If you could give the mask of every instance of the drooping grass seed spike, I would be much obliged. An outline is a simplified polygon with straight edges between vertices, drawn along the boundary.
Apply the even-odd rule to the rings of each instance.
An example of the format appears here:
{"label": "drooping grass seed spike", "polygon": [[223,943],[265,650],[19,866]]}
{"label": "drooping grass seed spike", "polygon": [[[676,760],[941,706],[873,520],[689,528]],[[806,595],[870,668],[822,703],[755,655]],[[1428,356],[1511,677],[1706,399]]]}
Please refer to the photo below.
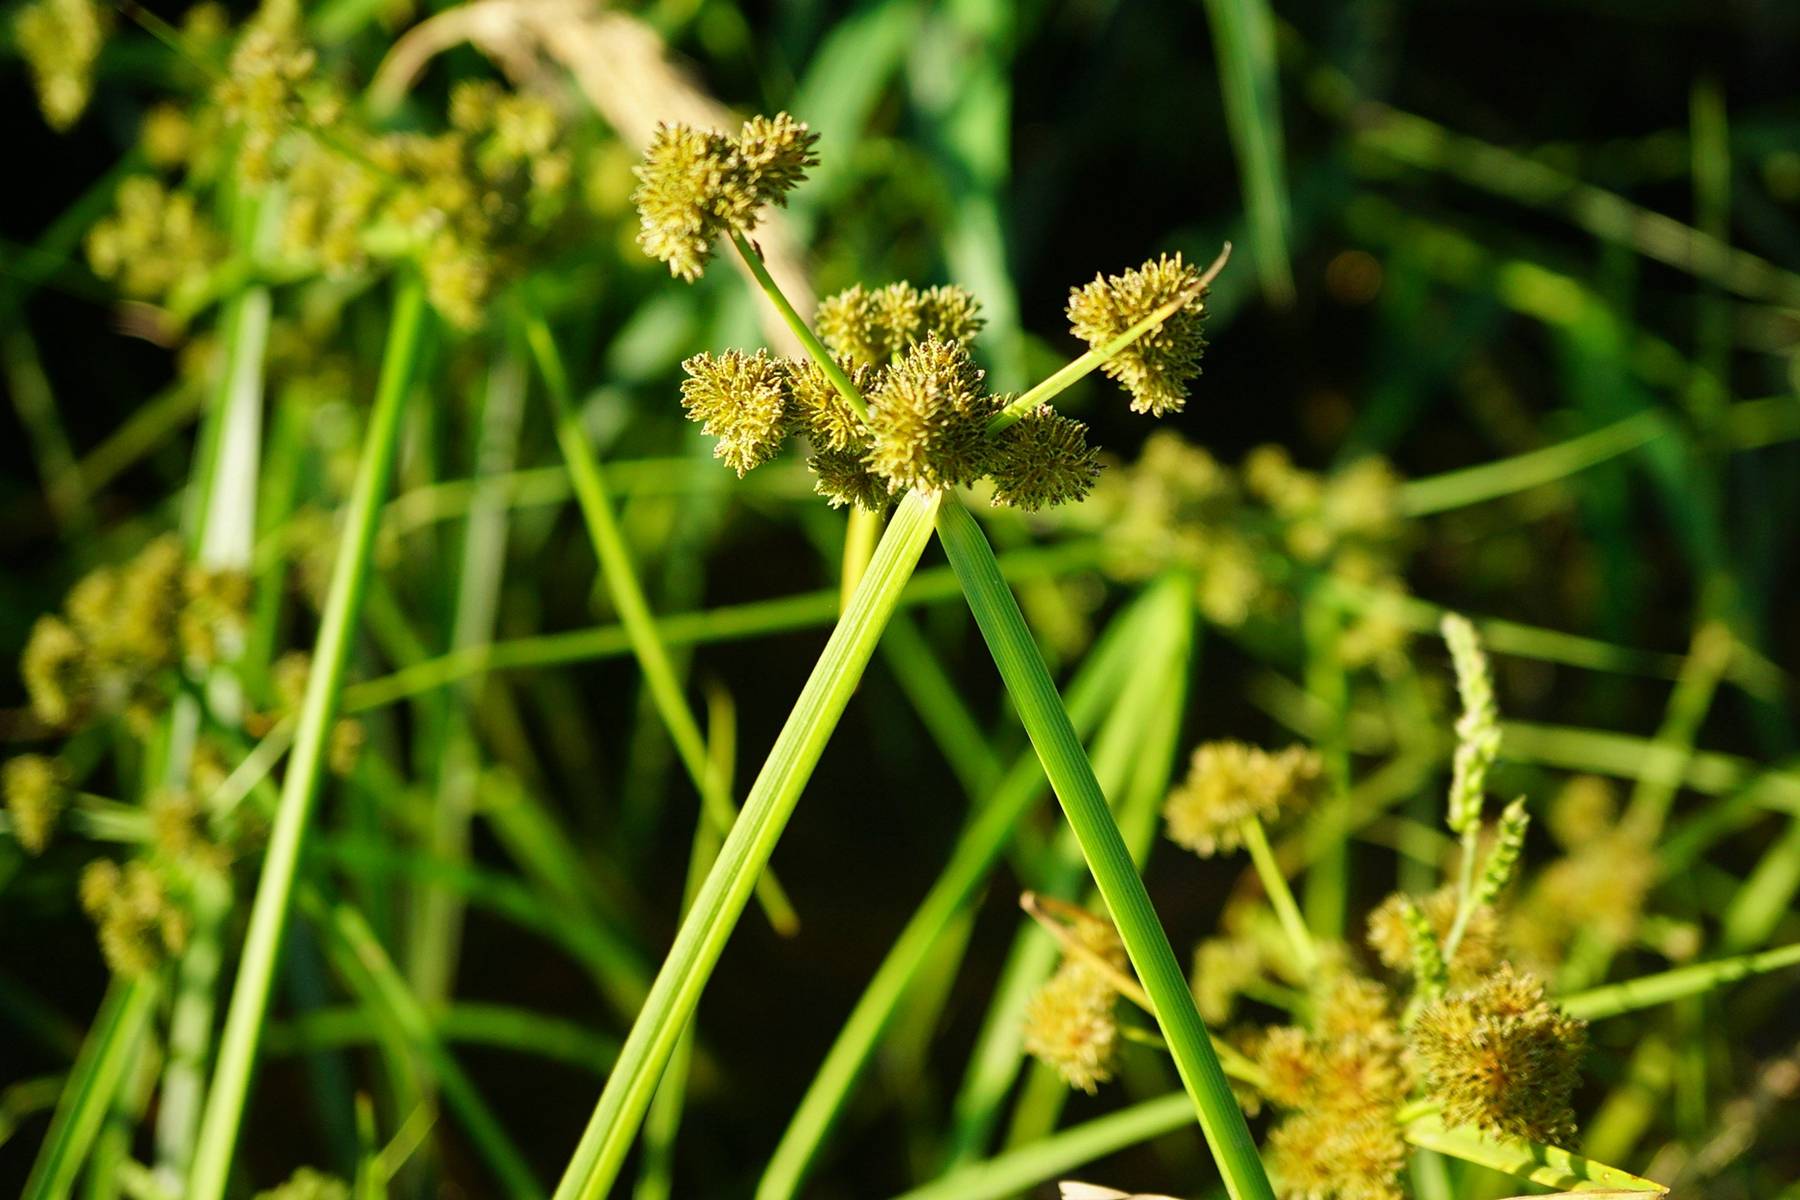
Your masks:
{"label": "drooping grass seed spike", "polygon": [[1442,633],[1451,655],[1463,712],[1456,725],[1458,743],[1454,754],[1447,823],[1452,831],[1465,837],[1480,827],[1486,776],[1499,751],[1500,737],[1498,715],[1488,660],[1472,624],[1459,614],[1451,613],[1442,618]]}
{"label": "drooping grass seed spike", "polygon": [[1072,291],[1066,309],[1073,333],[1097,350],[1167,304],[1181,300],[1175,312],[1100,367],[1132,395],[1131,410],[1160,416],[1183,409],[1191,381],[1197,376],[1206,342],[1203,333],[1205,285],[1199,271],[1177,254],[1146,261],[1141,267],[1110,277],[1097,276],[1093,282]]}
{"label": "drooping grass seed spike", "polygon": [[1431,924],[1419,907],[1410,897],[1401,897],[1399,912],[1407,931],[1411,952],[1411,966],[1415,983],[1415,998],[1429,1001],[1442,995],[1448,986],[1449,972],[1443,953]]}
{"label": "drooping grass seed spike", "polygon": [[1491,905],[1512,879],[1523,851],[1524,842],[1530,821],[1524,797],[1518,797],[1503,810],[1494,843],[1485,862],[1472,902],[1477,907]]}
{"label": "drooping grass seed spike", "polygon": [[994,484],[993,504],[1033,511],[1061,503],[1078,502],[1090,493],[1102,469],[1097,452],[1087,442],[1087,425],[1044,404],[1002,431],[996,438],[990,473]]}
{"label": "drooping grass seed spike", "polygon": [[787,375],[782,363],[761,349],[750,356],[734,350],[715,356],[702,352],[681,364],[688,378],[681,383],[682,403],[689,418],[701,423],[703,432],[718,439],[714,453],[741,476],[776,455],[787,433]]}

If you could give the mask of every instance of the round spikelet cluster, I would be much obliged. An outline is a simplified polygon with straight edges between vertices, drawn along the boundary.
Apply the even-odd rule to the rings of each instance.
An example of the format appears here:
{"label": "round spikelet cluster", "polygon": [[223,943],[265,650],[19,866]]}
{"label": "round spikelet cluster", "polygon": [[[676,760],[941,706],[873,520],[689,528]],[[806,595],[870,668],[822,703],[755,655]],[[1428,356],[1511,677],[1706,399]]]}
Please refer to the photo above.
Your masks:
{"label": "round spikelet cluster", "polygon": [[1282,1026],[1268,1031],[1256,1049],[1256,1062],[1265,1076],[1268,1099],[1289,1111],[1271,1132],[1268,1146],[1274,1185],[1284,1200],[1400,1200],[1407,1147],[1395,1115],[1405,1096],[1405,1077],[1401,1065],[1402,1042],[1387,991],[1375,982],[1344,973],[1334,977],[1317,997],[1313,1030]]}
{"label": "round spikelet cluster", "polygon": [[991,444],[986,435],[987,422],[998,411],[996,400],[983,388],[984,372],[976,366],[964,344],[931,336],[914,346],[884,374],[868,397],[871,417],[868,465],[897,492],[912,488],[931,490],[970,483],[985,473],[991,461]]}
{"label": "round spikelet cluster", "polygon": [[18,10],[13,30],[18,50],[28,65],[40,107],[48,124],[59,132],[70,127],[85,110],[92,92],[94,68],[110,26],[109,9],[90,0],[36,0]]}
{"label": "round spikelet cluster", "polygon": [[682,384],[682,404],[689,418],[701,423],[703,432],[718,439],[713,453],[734,469],[740,477],[778,453],[787,431],[787,372],[781,363],[762,350],[749,355],[734,350],[715,356],[702,352],[681,364],[688,377]]}
{"label": "round spikelet cluster", "polygon": [[1266,822],[1309,805],[1316,794],[1323,769],[1318,753],[1296,745],[1274,754],[1238,741],[1208,742],[1195,749],[1186,779],[1167,797],[1163,813],[1170,839],[1204,857],[1236,849],[1242,842],[1241,825],[1250,818]]}
{"label": "round spikelet cluster", "polygon": [[[1111,1080],[1119,1042],[1119,1027],[1116,1015],[1117,991],[1107,972],[1087,957],[1071,953],[1026,1005],[1021,1038],[1026,1051],[1055,1069],[1070,1086],[1093,1094],[1099,1084]],[[1119,972],[1129,969],[1124,948],[1112,923],[1089,914],[1076,912],[1070,930],[1077,942],[1099,960]]]}
{"label": "round spikelet cluster", "polygon": [[67,771],[60,760],[41,755],[25,754],[9,759],[0,770],[0,784],[16,841],[28,854],[39,855],[47,847],[68,797]]}
{"label": "round spikelet cluster", "polygon": [[1571,1102],[1586,1044],[1585,1023],[1561,1012],[1546,999],[1543,982],[1506,964],[1472,988],[1431,1002],[1420,1009],[1407,1032],[1409,1063],[1428,1095],[1441,1104],[1446,1125],[1470,1124],[1491,1133],[1559,1144],[1571,1141],[1576,1127]]}
{"label": "round spikelet cluster", "polygon": [[1202,329],[1205,291],[1199,271],[1178,254],[1147,261],[1143,266],[1072,289],[1066,311],[1073,333],[1097,350],[1166,305],[1188,297],[1166,320],[1104,363],[1101,369],[1132,395],[1131,410],[1156,416],[1182,411],[1191,381],[1199,374],[1201,357],[1206,344]]}
{"label": "round spikelet cluster", "polygon": [[1101,470],[1098,454],[1088,443],[1086,425],[1046,404],[1035,407],[1001,432],[994,442],[990,472],[994,488],[994,503],[1030,511],[1083,498],[1092,490]]}
{"label": "round spikelet cluster", "polygon": [[191,923],[186,910],[173,898],[161,872],[141,859],[127,862],[123,868],[104,858],[88,864],[78,882],[81,905],[96,922],[100,947],[110,969],[123,977],[138,978],[148,974],[173,955],[180,955],[186,946]]}
{"label": "round spikelet cluster", "polygon": [[821,339],[837,355],[866,366],[884,366],[915,343],[933,335],[943,341],[971,342],[985,324],[974,296],[960,287],[933,287],[922,291],[904,280],[871,291],[857,284],[821,301],[814,321]]}
{"label": "round spikelet cluster", "polygon": [[252,1200],[351,1200],[351,1190],[348,1184],[336,1177],[309,1167],[298,1168],[285,1182],[276,1187],[258,1192]]}
{"label": "round spikelet cluster", "polygon": [[634,171],[641,183],[631,198],[640,215],[639,245],[669,266],[672,275],[691,281],[701,276],[719,235],[750,232],[763,206],[785,204],[786,195],[818,161],[813,149],[818,136],[783,112],[772,118],[757,117],[747,122],[736,137],[683,125],[659,125],[641,164]]}

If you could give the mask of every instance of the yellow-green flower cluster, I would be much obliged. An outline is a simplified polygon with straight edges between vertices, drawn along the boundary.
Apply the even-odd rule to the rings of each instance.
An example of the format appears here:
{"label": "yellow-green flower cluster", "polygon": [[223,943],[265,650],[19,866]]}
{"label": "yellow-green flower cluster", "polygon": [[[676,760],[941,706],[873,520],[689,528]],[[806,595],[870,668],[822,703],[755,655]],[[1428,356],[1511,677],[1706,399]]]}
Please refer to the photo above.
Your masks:
{"label": "yellow-green flower cluster", "polygon": [[1188,297],[1171,316],[1103,364],[1101,369],[1132,395],[1131,410],[1157,416],[1182,411],[1190,383],[1200,373],[1200,360],[1206,344],[1202,328],[1205,310],[1200,272],[1178,254],[1148,261],[1140,267],[1072,289],[1066,311],[1074,334],[1098,350],[1164,306]]}
{"label": "yellow-green flower cluster", "polygon": [[26,853],[40,855],[48,845],[68,798],[67,771],[59,760],[38,754],[25,754],[9,759],[0,770],[0,786],[15,838]]}
{"label": "yellow-green flower cluster", "polygon": [[[1365,460],[1329,477],[1298,470],[1282,450],[1266,447],[1253,451],[1236,471],[1170,430],[1151,433],[1136,464],[1108,473],[1095,492],[1095,502],[1075,518],[1101,535],[1109,545],[1109,568],[1130,579],[1146,578],[1173,564],[1183,566],[1195,577],[1200,610],[1213,622],[1232,627],[1291,602],[1285,587],[1295,561],[1324,570],[1373,595],[1405,596],[1397,571],[1402,557],[1404,527],[1398,519],[1398,479],[1380,460]],[[1396,611],[1374,602],[1344,626],[1338,652],[1352,667],[1380,659],[1399,646],[1407,634]]]}
{"label": "yellow-green flower cluster", "polygon": [[164,873],[144,860],[130,860],[123,868],[104,858],[90,863],[79,880],[81,906],[96,922],[101,950],[112,972],[135,979],[153,972],[163,961],[184,951],[192,922],[185,908],[174,898]]}
{"label": "yellow-green flower cluster", "polygon": [[1542,982],[1504,964],[1476,986],[1424,1005],[1407,1030],[1408,1060],[1427,1095],[1441,1104],[1446,1125],[1470,1124],[1494,1134],[1559,1144],[1571,1141],[1576,1127],[1571,1102],[1586,1044],[1585,1022],[1567,1016],[1546,999]]}
{"label": "yellow-green flower cluster", "polygon": [[1454,754],[1447,823],[1453,832],[1464,834],[1480,825],[1487,772],[1496,759],[1501,739],[1493,687],[1488,661],[1472,624],[1459,614],[1447,614],[1442,621],[1442,633],[1450,651],[1463,710],[1456,726],[1458,742]]}
{"label": "yellow-green flower cluster", "polygon": [[1619,822],[1611,784],[1590,775],[1571,780],[1551,805],[1548,825],[1564,852],[1529,881],[1510,916],[1506,932],[1508,942],[1521,958],[1548,971],[1560,962],[1573,937],[1586,930],[1611,945],[1623,945],[1634,936],[1656,876],[1656,860],[1637,832]]}
{"label": "yellow-green flower cluster", "polygon": [[672,274],[690,281],[701,276],[719,235],[750,233],[764,205],[785,203],[787,193],[803,179],[806,169],[818,163],[813,148],[818,136],[783,112],[773,118],[753,117],[735,137],[682,125],[659,125],[641,165],[635,170],[640,183],[632,198],[640,216],[639,244],[652,256],[667,264]]}
{"label": "yellow-green flower cluster", "polygon": [[[1116,1014],[1117,992],[1111,977],[1085,955],[1068,954],[1051,978],[1035,992],[1026,1005],[1022,1030],[1024,1050],[1055,1069],[1070,1086],[1091,1093],[1112,1078],[1119,1044],[1119,1027]],[[1072,927],[1073,935],[1091,954],[1118,971],[1128,970],[1124,948],[1111,924],[1089,914],[1080,914]]]}
{"label": "yellow-green flower cluster", "polygon": [[351,1189],[341,1179],[309,1167],[303,1167],[298,1169],[283,1183],[274,1188],[258,1191],[253,1200],[351,1200]]}
{"label": "yellow-green flower cluster", "polygon": [[904,280],[870,291],[857,284],[820,302],[814,324],[821,339],[838,356],[863,366],[886,366],[921,340],[933,337],[946,342],[972,342],[985,323],[976,300],[967,290],[953,286],[919,289]]}
{"label": "yellow-green flower cluster", "polygon": [[225,258],[225,242],[190,192],[171,189],[152,176],[132,176],[119,185],[113,212],[97,221],[86,238],[85,249],[95,275],[115,281],[127,296],[175,307],[204,290],[211,273]]}
{"label": "yellow-green flower cluster", "polygon": [[316,54],[302,40],[297,0],[265,0],[255,15],[248,21],[231,52],[225,71],[216,79],[211,98],[227,130],[238,138],[234,168],[251,182],[262,183],[272,180],[278,171],[277,148],[287,135],[327,126],[337,118],[343,101],[333,88],[315,81]]}
{"label": "yellow-green flower cluster", "polygon": [[1288,1111],[1270,1133],[1268,1144],[1272,1181],[1283,1200],[1400,1200],[1407,1149],[1396,1115],[1405,1097],[1405,1075],[1401,1065],[1402,1041],[1386,991],[1371,981],[1346,974],[1335,977],[1318,998],[1312,1030],[1289,1026],[1269,1030],[1256,1048],[1256,1060],[1267,1081],[1267,1098]]}
{"label": "yellow-green flower cluster", "polygon": [[868,406],[866,424],[818,365],[808,360],[777,360],[763,351],[696,355],[685,362],[682,401],[686,414],[717,440],[714,453],[741,475],[775,456],[789,435],[804,435],[814,448],[808,460],[818,492],[836,506],[850,503],[877,510],[895,494],[910,488],[933,490],[966,484],[991,475],[995,484],[995,503],[1030,510],[1085,497],[1100,469],[1081,423],[1047,408],[1032,412],[991,437],[987,425],[1006,403],[990,392],[966,345],[929,329],[891,364],[877,367],[842,355],[837,361]]}
{"label": "yellow-green flower cluster", "polygon": [[18,11],[14,28],[18,49],[28,65],[43,115],[50,126],[59,131],[70,128],[85,109],[91,97],[94,67],[110,26],[108,10],[92,0],[34,0]]}
{"label": "yellow-green flower cluster", "polygon": [[186,653],[203,666],[217,658],[220,634],[242,623],[248,600],[248,581],[239,573],[214,571],[187,563],[178,537],[159,536],[123,566],[98,568],[78,582],[66,597],[63,614],[41,616],[31,632],[20,668],[36,716],[48,726],[75,729],[97,716],[123,714],[137,722],[162,706],[165,688],[159,674],[178,665]]}
{"label": "yellow-green flower cluster", "polygon": [[1235,849],[1242,844],[1244,823],[1254,820],[1267,823],[1308,806],[1315,798],[1322,774],[1321,760],[1315,751],[1295,745],[1275,754],[1234,740],[1204,743],[1194,751],[1186,778],[1168,797],[1162,810],[1170,839],[1204,857]]}

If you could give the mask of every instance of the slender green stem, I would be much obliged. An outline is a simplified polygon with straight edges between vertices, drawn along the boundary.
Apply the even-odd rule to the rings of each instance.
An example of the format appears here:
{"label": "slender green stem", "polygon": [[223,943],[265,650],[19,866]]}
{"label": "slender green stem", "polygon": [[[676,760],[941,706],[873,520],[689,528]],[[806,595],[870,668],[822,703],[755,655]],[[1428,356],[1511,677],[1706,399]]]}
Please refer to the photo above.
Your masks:
{"label": "slender green stem", "polygon": [[[524,314],[525,335],[553,404],[557,439],[567,466],[602,574],[647,687],[686,771],[700,794],[706,817],[722,835],[731,829],[738,816],[728,785],[711,770],[703,736],[692,712],[637,575],[600,462],[582,428],[568,378],[546,322],[534,309]],[[756,896],[774,928],[788,935],[798,928],[798,918],[773,873],[762,873],[757,880]]]}
{"label": "slender green stem", "polygon": [[1238,1108],[1182,971],[1023,616],[996,564],[990,545],[967,511],[952,495],[939,507],[939,534],[998,669],[1077,838],[1138,975],[1155,1006],[1157,1020],[1190,1096],[1228,1192],[1236,1200],[1270,1200],[1273,1194],[1242,1112]]}
{"label": "slender green stem", "polygon": [[161,987],[154,976],[135,980],[114,979],[58,1101],[50,1127],[22,1194],[25,1200],[63,1200],[71,1194],[75,1180],[124,1081],[154,1010]]}
{"label": "slender green stem", "polygon": [[1598,1020],[1655,1006],[1689,996],[1700,995],[1741,979],[1800,965],[1800,942],[1763,952],[1695,964],[1558,997],[1557,1005],[1570,1015],[1588,1020]]}
{"label": "slender green stem", "polygon": [[1410,481],[1401,486],[1399,500],[1401,510],[1411,518],[1468,506],[1555,482],[1636,449],[1668,433],[1669,425],[1661,410],[1646,409],[1601,428],[1534,451]]}
{"label": "slender green stem", "polygon": [[731,235],[732,244],[784,322],[856,414],[866,423],[871,419],[866,401],[834,357],[793,307],[768,271],[758,251],[741,233],[733,231]]}
{"label": "slender green stem", "polygon": [[[844,1110],[878,1044],[898,1017],[904,1000],[959,913],[966,911],[1022,818],[1042,795],[1045,781],[1036,757],[1027,751],[985,801],[961,834],[943,871],[894,942],[841,1029],[794,1113],[757,1186],[757,1200],[782,1200],[797,1194]],[[1123,684],[1122,659],[1155,656],[1162,649],[1139,630],[1152,610],[1149,599],[1165,604],[1169,591],[1157,588],[1113,624],[1103,644],[1091,654],[1068,690],[1068,707],[1078,731],[1090,728]],[[1120,703],[1109,722],[1143,715]]]}
{"label": "slender green stem", "polygon": [[1194,284],[1113,339],[1083,354],[1016,398],[988,422],[987,431],[990,436],[1010,426],[1039,405],[1047,402],[1110,360],[1179,311],[1196,297],[1203,295],[1229,259],[1232,245],[1227,241],[1217,257]]}
{"label": "slender green stem", "polygon": [[346,531],[338,549],[289,764],[251,912],[246,939],[197,1142],[189,1188],[190,1200],[220,1200],[225,1190],[291,902],[300,857],[318,790],[369,568],[380,505],[386,493],[426,314],[422,283],[408,276],[398,288],[379,384],[346,517]]}
{"label": "slender green stem", "polygon": [[755,879],[766,864],[831,733],[847,705],[905,583],[929,538],[939,498],[910,492],[897,509],[848,610],[837,625],[748,796],[741,819],[735,824],[681,927],[555,1195],[560,1200],[596,1200],[609,1192],[669,1057],[748,898]]}
{"label": "slender green stem", "polygon": [[1458,905],[1450,929],[1442,946],[1442,954],[1446,963],[1453,960],[1475,908],[1475,877],[1480,838],[1480,826],[1479,821],[1461,835],[1457,888]]}
{"label": "slender green stem", "polygon": [[1269,900],[1277,915],[1303,974],[1309,977],[1318,963],[1317,949],[1260,820],[1253,816],[1243,821],[1240,827],[1243,840]]}

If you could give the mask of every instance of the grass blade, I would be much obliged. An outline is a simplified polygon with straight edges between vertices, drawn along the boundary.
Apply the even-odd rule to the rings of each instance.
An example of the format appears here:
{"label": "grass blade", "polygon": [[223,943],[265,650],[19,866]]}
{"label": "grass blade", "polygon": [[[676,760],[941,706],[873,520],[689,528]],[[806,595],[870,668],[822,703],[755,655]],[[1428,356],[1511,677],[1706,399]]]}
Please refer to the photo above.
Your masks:
{"label": "grass blade", "polygon": [[70,1195],[76,1178],[137,1052],[139,1041],[154,1010],[159,987],[153,977],[132,981],[116,980],[108,992],[93,1027],[64,1086],[47,1135],[23,1192],[24,1200],[59,1200]]}
{"label": "grass blade", "polygon": [[1030,632],[978,525],[953,496],[940,506],[939,534],[981,631],[1084,854],[1156,1015],[1230,1195],[1236,1200],[1270,1200],[1272,1192],[1244,1118],[1232,1094],[1182,971]]}
{"label": "grass blade", "polygon": [[755,880],[767,862],[833,729],[843,712],[931,532],[939,499],[911,492],[897,508],[849,607],[833,632],[747,798],[743,809],[676,937],[556,1193],[558,1200],[606,1196],[629,1148],[666,1063],[749,896]]}
{"label": "grass blade", "polygon": [[376,527],[392,470],[400,427],[425,320],[423,285],[410,277],[400,284],[391,320],[382,371],[333,572],[292,751],[251,914],[243,952],[196,1146],[189,1193],[193,1200],[218,1200],[224,1194],[288,915],[299,860],[324,767],[327,746],[369,569]]}
{"label": "grass blade", "polygon": [[1569,1015],[1590,1021],[1602,1019],[1705,993],[1739,980],[1800,964],[1800,942],[1763,952],[1695,964],[1559,997],[1558,1004]]}
{"label": "grass blade", "polygon": [[1540,1184],[1559,1191],[1638,1191],[1661,1195],[1668,1190],[1659,1184],[1555,1146],[1519,1140],[1490,1138],[1469,1127],[1445,1128],[1437,1116],[1426,1116],[1406,1126],[1406,1140],[1412,1144]]}
{"label": "grass blade", "polygon": [[1255,261],[1266,299],[1283,308],[1293,302],[1294,286],[1287,240],[1291,223],[1285,177],[1283,139],[1273,17],[1266,0],[1208,0],[1205,5],[1212,30],[1227,123],[1237,161]]}

